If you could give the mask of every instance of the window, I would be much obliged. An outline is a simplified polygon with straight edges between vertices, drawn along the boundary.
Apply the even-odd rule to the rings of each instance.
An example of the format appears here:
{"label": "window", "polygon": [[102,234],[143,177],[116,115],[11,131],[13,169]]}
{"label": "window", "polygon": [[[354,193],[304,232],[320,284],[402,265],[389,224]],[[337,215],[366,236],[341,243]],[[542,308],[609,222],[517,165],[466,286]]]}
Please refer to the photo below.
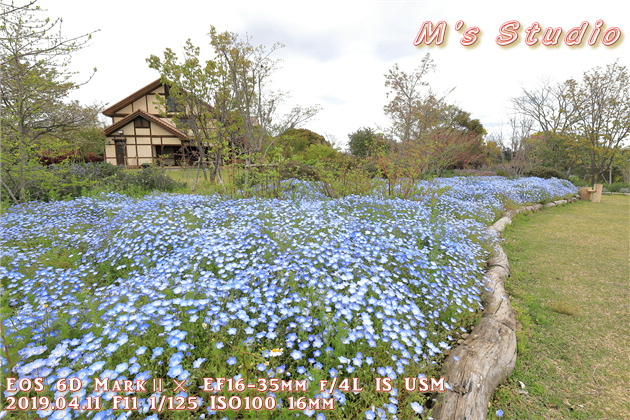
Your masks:
{"label": "window", "polygon": [[170,89],[168,85],[163,86],[165,90],[166,108],[168,113],[173,113],[177,112],[175,103],[174,98],[170,96]]}
{"label": "window", "polygon": [[167,97],[166,98],[166,108],[168,113],[172,113],[176,112],[176,108],[174,99],[170,96],[169,96]]}
{"label": "window", "polygon": [[137,128],[150,128],[150,122],[146,119],[142,117],[138,117],[134,119],[134,127]]}

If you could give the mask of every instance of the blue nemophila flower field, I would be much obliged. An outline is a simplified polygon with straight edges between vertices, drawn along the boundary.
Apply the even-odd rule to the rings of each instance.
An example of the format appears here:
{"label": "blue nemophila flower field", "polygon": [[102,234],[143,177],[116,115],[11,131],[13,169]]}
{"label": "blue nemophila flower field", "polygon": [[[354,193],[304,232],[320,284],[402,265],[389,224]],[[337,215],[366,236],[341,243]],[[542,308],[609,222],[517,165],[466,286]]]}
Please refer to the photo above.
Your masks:
{"label": "blue nemophila flower field", "polygon": [[[311,185],[294,181],[286,184],[288,199],[227,199],[216,196],[160,194],[138,200],[115,194],[63,202],[31,203],[13,207],[3,217],[2,252],[2,374],[22,378],[43,378],[47,390],[37,396],[76,398],[82,407],[94,396],[102,399],[102,408],[96,411],[39,409],[1,412],[7,418],[222,418],[420,418],[428,413],[428,395],[402,390],[402,377],[439,376],[438,364],[458,336],[473,324],[480,309],[481,277],[488,252],[496,240],[484,231],[508,203],[540,202],[576,192],[567,182],[534,178],[508,180],[498,177],[442,179],[420,183],[411,200],[391,199],[379,193],[326,200]],[[114,381],[163,379],[164,389],[119,394],[138,397],[138,410],[112,410],[115,391],[94,389],[94,377]],[[204,391],[204,378],[226,378],[256,385],[258,379],[310,380],[309,390],[249,389],[242,392]],[[209,404],[211,396],[269,397],[277,408],[270,411],[218,411]],[[204,401],[198,410],[170,411],[157,415],[150,401],[161,396],[201,397]],[[320,380],[357,378],[363,392],[319,388]],[[334,402],[335,410],[321,410],[315,405],[292,407],[292,397],[322,398]],[[54,388],[63,377],[83,380],[82,389],[72,393]],[[390,377],[394,386],[390,392],[376,393],[375,377]],[[5,397],[36,395],[3,389]],[[184,391],[173,386],[174,381],[185,384]]]}

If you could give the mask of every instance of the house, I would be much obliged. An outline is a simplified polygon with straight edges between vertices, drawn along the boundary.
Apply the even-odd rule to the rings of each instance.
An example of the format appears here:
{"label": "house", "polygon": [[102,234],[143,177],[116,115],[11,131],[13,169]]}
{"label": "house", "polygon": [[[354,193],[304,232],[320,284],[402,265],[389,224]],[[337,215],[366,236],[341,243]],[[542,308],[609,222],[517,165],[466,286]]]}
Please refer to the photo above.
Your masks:
{"label": "house", "polygon": [[186,133],[178,129],[170,118],[165,117],[156,97],[158,94],[166,98],[169,109],[173,104],[168,99],[168,86],[164,84],[158,79],[104,110],[103,114],[112,118],[112,124],[104,130],[107,140],[105,151],[105,161],[115,165],[135,168],[144,164],[159,163],[168,166],[180,166],[184,160],[190,160],[190,140]]}

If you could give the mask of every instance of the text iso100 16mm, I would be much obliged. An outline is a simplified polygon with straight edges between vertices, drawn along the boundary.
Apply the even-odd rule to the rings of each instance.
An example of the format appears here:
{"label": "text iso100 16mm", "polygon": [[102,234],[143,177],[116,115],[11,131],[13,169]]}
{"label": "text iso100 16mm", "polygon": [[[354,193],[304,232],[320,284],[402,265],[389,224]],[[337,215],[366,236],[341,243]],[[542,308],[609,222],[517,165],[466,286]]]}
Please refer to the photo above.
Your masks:
{"label": "text iso100 16mm", "polygon": [[[277,401],[274,397],[250,396],[246,396],[234,395],[229,397],[220,395],[221,396],[210,396],[207,400],[208,409],[218,411],[231,410],[235,411],[242,410],[253,410],[257,411],[264,410],[273,410],[277,408]],[[306,410],[332,410],[336,407],[334,398],[318,398],[296,397],[288,397],[288,409],[301,411]]]}

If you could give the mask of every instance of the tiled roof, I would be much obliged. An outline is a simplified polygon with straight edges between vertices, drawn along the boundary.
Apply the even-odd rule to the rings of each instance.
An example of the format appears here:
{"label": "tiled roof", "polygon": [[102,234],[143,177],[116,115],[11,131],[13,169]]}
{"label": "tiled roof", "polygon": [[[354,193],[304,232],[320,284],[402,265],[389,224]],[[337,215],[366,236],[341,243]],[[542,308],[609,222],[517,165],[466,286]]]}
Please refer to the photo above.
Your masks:
{"label": "tiled roof", "polygon": [[161,79],[158,79],[144,87],[111,106],[104,110],[102,113],[107,116],[113,117],[119,110],[132,103],[136,100],[144,96],[157,88],[162,85]]}
{"label": "tiled roof", "polygon": [[132,121],[137,117],[140,116],[156,124],[161,127],[170,132],[182,140],[187,140],[188,136],[182,131],[178,129],[175,125],[168,121],[157,117],[142,110],[137,110],[116,123],[106,128],[104,131],[106,135],[111,135],[116,131],[120,129]]}

